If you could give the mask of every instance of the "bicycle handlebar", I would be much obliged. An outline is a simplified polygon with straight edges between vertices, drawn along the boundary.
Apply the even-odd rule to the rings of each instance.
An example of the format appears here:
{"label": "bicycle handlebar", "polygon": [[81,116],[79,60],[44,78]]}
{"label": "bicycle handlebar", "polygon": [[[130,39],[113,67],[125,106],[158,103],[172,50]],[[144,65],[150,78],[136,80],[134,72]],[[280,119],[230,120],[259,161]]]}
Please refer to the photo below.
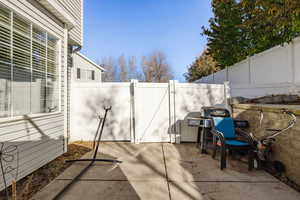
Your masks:
{"label": "bicycle handlebar", "polygon": [[290,120],[287,127],[286,127],[282,129],[267,129],[267,130],[275,132],[273,134],[265,136],[265,137],[262,138],[265,139],[271,139],[281,134],[281,133],[286,131],[291,128],[295,125],[297,119],[294,113],[290,111],[284,110],[283,109],[283,113],[289,115],[290,119]]}

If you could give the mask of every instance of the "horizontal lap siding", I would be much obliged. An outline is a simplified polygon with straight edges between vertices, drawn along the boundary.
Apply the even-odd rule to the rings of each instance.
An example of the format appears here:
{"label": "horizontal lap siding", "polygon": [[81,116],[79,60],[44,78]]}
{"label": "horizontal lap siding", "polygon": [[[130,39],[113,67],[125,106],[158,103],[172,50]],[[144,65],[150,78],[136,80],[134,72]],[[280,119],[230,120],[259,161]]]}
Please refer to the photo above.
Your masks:
{"label": "horizontal lap siding", "polygon": [[67,116],[67,120],[66,125],[67,129],[68,139],[69,141],[70,135],[70,105],[71,83],[71,72],[73,65],[73,60],[71,56],[71,52],[72,50],[69,45],[68,49],[68,53],[67,68],[67,96],[67,105],[66,107],[68,115]]}
{"label": "horizontal lap siding", "polygon": [[83,10],[82,8],[83,4],[83,0],[56,0],[68,13],[68,14],[74,18],[76,22],[76,26],[70,30],[70,38],[82,46],[83,42]]}
{"label": "horizontal lap siding", "polygon": [[[0,141],[4,142],[5,146],[11,145],[15,145],[18,147],[19,157],[14,160],[18,160],[18,179],[20,179],[32,172],[41,167],[48,162],[60,155],[64,152],[64,131],[63,114],[56,114],[58,115],[46,116],[47,117],[34,118],[30,120],[22,120],[17,122],[7,123],[2,123],[0,126]],[[11,176],[7,175],[10,184]],[[3,188],[2,181],[0,182],[0,188]],[[14,162],[13,166],[17,165]]]}
{"label": "horizontal lap siding", "polygon": [[[14,11],[14,12],[49,32],[59,38],[61,42],[60,53],[61,57],[60,62],[61,67],[60,71],[61,89],[61,112],[56,114],[46,114],[40,117],[36,117],[29,120],[8,121],[6,122],[1,119],[0,126],[0,142],[4,142],[6,146],[11,144],[18,146],[18,153],[19,151],[18,161],[18,174],[17,178],[18,180],[28,175],[44,165],[51,161],[64,152],[64,106],[64,90],[65,86],[64,79],[64,71],[66,68],[64,67],[65,59],[67,59],[67,55],[65,55],[66,50],[64,48],[66,43],[66,39],[64,34],[64,30],[62,26],[54,21],[47,15],[43,13],[37,8],[29,3],[28,1],[20,0],[0,0],[1,3]],[[12,179],[11,175],[6,175],[9,184],[11,183]],[[4,188],[3,182],[1,178],[0,185],[0,189]]]}

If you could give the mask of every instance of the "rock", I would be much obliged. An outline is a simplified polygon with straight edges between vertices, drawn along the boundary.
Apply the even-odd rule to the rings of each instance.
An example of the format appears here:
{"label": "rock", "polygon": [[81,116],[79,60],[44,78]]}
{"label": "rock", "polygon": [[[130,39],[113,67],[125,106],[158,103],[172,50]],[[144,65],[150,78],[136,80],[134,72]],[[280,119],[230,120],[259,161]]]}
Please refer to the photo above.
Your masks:
{"label": "rock", "polygon": [[249,99],[244,97],[233,97],[229,99],[229,103],[232,104],[241,104],[249,102]]}

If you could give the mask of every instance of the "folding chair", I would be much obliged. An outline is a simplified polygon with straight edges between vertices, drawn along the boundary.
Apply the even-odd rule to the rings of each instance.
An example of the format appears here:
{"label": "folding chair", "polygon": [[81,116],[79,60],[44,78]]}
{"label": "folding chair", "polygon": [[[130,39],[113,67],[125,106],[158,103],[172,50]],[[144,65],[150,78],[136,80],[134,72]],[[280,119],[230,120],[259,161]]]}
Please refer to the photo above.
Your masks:
{"label": "folding chair", "polygon": [[213,152],[212,157],[215,158],[216,156],[217,150],[219,147],[221,156],[220,163],[220,167],[222,171],[226,167],[227,153],[228,150],[233,151],[246,151],[248,154],[248,170],[252,170],[254,166],[254,155],[253,140],[251,136],[241,130],[238,129],[241,123],[244,128],[246,121],[236,121],[230,117],[211,116],[212,123],[212,127],[211,132],[213,135]]}

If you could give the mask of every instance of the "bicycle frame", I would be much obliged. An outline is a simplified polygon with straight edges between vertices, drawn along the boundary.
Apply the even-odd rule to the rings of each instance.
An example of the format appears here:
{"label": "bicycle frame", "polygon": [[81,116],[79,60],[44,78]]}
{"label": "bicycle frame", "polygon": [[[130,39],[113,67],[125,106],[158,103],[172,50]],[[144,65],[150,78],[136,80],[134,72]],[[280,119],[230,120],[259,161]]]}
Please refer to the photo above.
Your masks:
{"label": "bicycle frame", "polygon": [[[254,140],[256,144],[255,146],[256,150],[255,150],[258,160],[259,163],[269,165],[273,162],[271,157],[272,149],[272,145],[275,140],[275,136],[276,137],[284,133],[288,130],[292,128],[295,124],[297,119],[293,112],[283,110],[283,114],[287,114],[289,116],[290,120],[287,126],[281,129],[266,129],[266,131],[270,131],[274,133],[262,137],[258,139],[259,138],[255,138],[252,134],[252,137]],[[262,117],[263,120],[263,114],[261,111]]]}

